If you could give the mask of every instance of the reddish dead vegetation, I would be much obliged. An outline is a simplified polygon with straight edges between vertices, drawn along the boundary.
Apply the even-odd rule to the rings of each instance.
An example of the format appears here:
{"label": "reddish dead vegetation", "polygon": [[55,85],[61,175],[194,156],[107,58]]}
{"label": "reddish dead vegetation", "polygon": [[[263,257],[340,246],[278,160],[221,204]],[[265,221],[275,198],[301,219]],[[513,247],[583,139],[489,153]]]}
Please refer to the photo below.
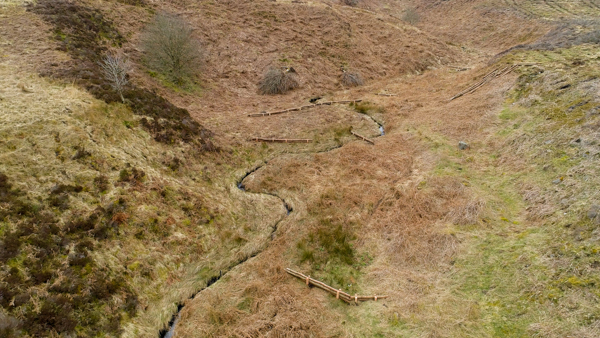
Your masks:
{"label": "reddish dead vegetation", "polygon": [[[51,68],[43,72],[42,75],[60,78],[74,81],[84,87],[96,97],[108,103],[121,102],[120,96],[110,87],[110,82],[105,79],[101,68],[98,63],[111,46],[119,47],[125,42],[125,38],[117,31],[112,22],[105,18],[100,11],[66,0],[43,0],[34,5],[30,5],[27,9],[39,15],[54,27],[54,38],[59,41],[59,49],[69,53],[73,59],[62,64],[51,64]],[[123,94],[125,101],[136,115],[144,116],[141,121],[143,126],[151,133],[156,141],[170,144],[178,142],[183,142],[198,145],[202,151],[218,151],[210,139],[212,133],[190,117],[189,112],[185,109],[177,107],[164,98],[148,90],[130,84],[125,87]],[[138,0],[134,3],[141,4]]]}
{"label": "reddish dead vegetation", "polygon": [[433,265],[449,260],[454,253],[456,245],[456,238],[451,235],[440,232],[435,223],[439,220],[447,220],[459,224],[473,224],[479,222],[479,216],[484,207],[483,203],[477,201],[468,193],[460,180],[446,177],[430,179],[423,188],[415,184],[401,189],[395,189],[382,200],[372,219],[370,227],[375,229],[377,233],[387,241],[390,254],[396,257],[399,265]]}

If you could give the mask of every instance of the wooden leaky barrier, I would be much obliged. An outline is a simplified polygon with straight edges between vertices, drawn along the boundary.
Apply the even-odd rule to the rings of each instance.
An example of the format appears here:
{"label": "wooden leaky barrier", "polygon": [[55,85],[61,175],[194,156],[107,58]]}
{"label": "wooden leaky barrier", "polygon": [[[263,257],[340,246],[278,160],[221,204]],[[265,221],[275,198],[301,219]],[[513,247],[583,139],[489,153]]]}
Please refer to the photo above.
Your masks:
{"label": "wooden leaky barrier", "polygon": [[341,289],[336,289],[320,281],[314,279],[309,276],[305,275],[301,273],[288,268],[285,269],[287,273],[300,279],[305,281],[307,286],[313,285],[324,290],[325,290],[334,295],[336,295],[336,299],[340,299],[350,304],[355,303],[357,306],[359,301],[373,300],[376,301],[379,299],[383,299],[389,297],[385,295],[363,296],[355,295],[353,296],[345,292],[341,291]]}
{"label": "wooden leaky barrier", "polygon": [[247,116],[252,117],[261,117],[274,115],[286,113],[288,112],[299,111],[324,105],[341,104],[357,103],[363,101],[360,99],[355,100],[330,101],[312,104],[299,107],[291,108],[278,111],[270,112],[264,112],[252,114],[248,114]]}
{"label": "wooden leaky barrier", "polygon": [[473,84],[464,90],[453,96],[449,101],[456,99],[464,95],[473,93],[474,92],[481,87],[495,79],[511,72],[521,64],[516,64],[514,65],[509,65],[502,69],[498,68],[487,74],[479,81],[477,83]]}
{"label": "wooden leaky barrier", "polygon": [[310,139],[287,139],[267,138],[262,138],[256,137],[251,139],[251,141],[260,142],[284,143],[310,143],[313,141]]}

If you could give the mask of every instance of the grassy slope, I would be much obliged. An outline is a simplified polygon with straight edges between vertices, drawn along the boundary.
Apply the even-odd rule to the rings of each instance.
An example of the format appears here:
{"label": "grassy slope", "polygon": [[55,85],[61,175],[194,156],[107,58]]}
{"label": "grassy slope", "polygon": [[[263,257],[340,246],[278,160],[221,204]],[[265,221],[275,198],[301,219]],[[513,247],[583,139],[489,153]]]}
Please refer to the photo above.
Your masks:
{"label": "grassy slope", "polygon": [[[599,287],[597,225],[586,216],[589,208],[597,202],[597,145],[596,136],[598,96],[596,80],[599,74],[598,46],[584,45],[567,49],[548,52],[527,52],[512,54],[511,59],[522,62],[539,62],[539,67],[523,72],[499,116],[501,123],[494,136],[501,148],[492,148],[490,153],[476,157],[487,160],[472,165],[487,170],[485,174],[474,174],[480,181],[479,188],[498,197],[495,218],[490,220],[492,227],[469,236],[471,249],[456,264],[464,270],[459,275],[461,293],[479,303],[483,319],[490,333],[497,336],[597,336]],[[556,83],[560,78],[572,86],[562,89],[564,84]]]}

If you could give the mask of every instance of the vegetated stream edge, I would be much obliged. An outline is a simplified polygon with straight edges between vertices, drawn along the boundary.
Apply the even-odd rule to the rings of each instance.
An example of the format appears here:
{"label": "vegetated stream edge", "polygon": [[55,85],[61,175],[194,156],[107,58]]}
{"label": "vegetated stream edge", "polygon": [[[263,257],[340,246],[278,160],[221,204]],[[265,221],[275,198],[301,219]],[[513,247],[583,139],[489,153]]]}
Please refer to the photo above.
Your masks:
{"label": "vegetated stream edge", "polygon": [[[293,212],[293,208],[286,200],[275,193],[267,192],[248,192],[250,193],[270,195],[280,199],[286,211],[286,215],[280,218],[272,227],[270,238],[264,247],[258,251],[240,260],[236,263],[232,265],[224,272],[221,269],[218,276],[214,276],[208,279],[206,287],[199,290],[189,297],[188,299],[192,299],[216,282],[234,268],[263,252],[268,247],[268,243],[273,240],[279,224]],[[177,310],[173,315],[166,328],[159,331],[159,338],[172,338],[175,332],[180,313],[185,306],[183,302],[179,302],[177,305]],[[243,181],[248,177],[268,164],[271,160],[267,160],[253,169],[246,172],[236,183],[237,188],[242,191],[247,192]],[[368,114],[363,114],[365,115],[378,125],[380,133],[377,137],[385,135],[383,124],[378,121]],[[339,145],[316,153],[328,152],[343,147],[343,145]]]}

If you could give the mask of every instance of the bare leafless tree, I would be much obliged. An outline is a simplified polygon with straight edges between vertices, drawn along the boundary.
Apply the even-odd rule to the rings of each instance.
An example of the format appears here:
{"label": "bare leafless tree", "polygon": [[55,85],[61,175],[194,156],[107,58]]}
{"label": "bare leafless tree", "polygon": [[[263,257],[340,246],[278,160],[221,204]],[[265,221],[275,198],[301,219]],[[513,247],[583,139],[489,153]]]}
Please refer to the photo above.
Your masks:
{"label": "bare leafless tree", "polygon": [[201,50],[199,42],[193,36],[193,28],[182,19],[174,15],[162,13],[157,15],[153,21],[147,28],[142,38],[142,44],[145,54],[145,60],[148,66],[157,71],[165,76],[171,81],[179,85],[183,84],[186,80],[191,78],[197,73],[201,58]]}
{"label": "bare leafless tree", "polygon": [[125,102],[123,91],[125,87],[128,83],[128,78],[127,73],[130,71],[131,67],[129,62],[124,56],[116,54],[106,54],[99,63],[104,75],[105,79],[110,82],[112,88],[120,95],[122,102]]}

